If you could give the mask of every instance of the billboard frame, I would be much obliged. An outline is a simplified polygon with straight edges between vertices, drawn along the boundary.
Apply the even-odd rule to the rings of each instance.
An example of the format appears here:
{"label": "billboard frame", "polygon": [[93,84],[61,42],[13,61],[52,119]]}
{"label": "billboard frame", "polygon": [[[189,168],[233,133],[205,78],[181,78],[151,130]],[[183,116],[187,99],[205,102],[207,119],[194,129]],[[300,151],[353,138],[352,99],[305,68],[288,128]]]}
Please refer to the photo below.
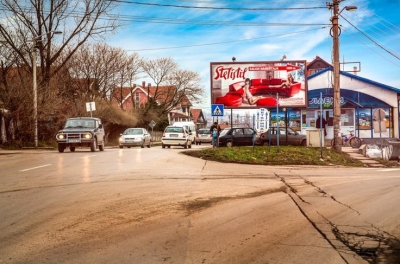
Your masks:
{"label": "billboard frame", "polygon": [[[292,108],[306,108],[308,104],[308,99],[307,64],[306,60],[286,60],[284,61],[251,61],[239,62],[235,61],[229,62],[210,62],[210,84],[211,104],[223,104],[225,109],[248,109],[271,108],[281,107]],[[247,78],[251,80],[246,82]],[[251,96],[254,99],[250,100]]]}

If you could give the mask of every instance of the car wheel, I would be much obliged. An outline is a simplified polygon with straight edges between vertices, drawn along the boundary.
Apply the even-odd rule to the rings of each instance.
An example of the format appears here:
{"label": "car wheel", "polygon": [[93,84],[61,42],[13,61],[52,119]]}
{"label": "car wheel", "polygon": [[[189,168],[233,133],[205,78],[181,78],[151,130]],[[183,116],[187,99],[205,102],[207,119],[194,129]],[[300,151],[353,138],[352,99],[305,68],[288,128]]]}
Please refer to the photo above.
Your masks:
{"label": "car wheel", "polygon": [[152,141],[150,140],[148,145],[147,146],[149,149],[151,147],[152,143]]}
{"label": "car wheel", "polygon": [[302,140],[301,142],[301,146],[307,146],[307,144],[306,140]]}
{"label": "car wheel", "polygon": [[64,145],[62,144],[58,144],[58,151],[61,153],[63,153],[65,149]]}
{"label": "car wheel", "polygon": [[269,142],[267,141],[263,141],[261,145],[265,146],[269,146]]}
{"label": "car wheel", "polygon": [[75,146],[70,146],[69,148],[71,152],[75,152]]}
{"label": "car wheel", "polygon": [[97,139],[95,137],[90,146],[90,148],[91,152],[95,152],[96,150],[97,143]]}
{"label": "car wheel", "polygon": [[120,147],[118,148],[123,149],[123,146],[121,145],[118,146]]}
{"label": "car wheel", "polygon": [[188,146],[189,150],[192,146],[192,144],[188,145]]}
{"label": "car wheel", "polygon": [[228,147],[232,147],[233,145],[232,141],[228,141],[226,145]]}
{"label": "car wheel", "polygon": [[99,149],[100,151],[104,151],[104,140],[103,142],[100,146],[99,144]]}
{"label": "car wheel", "polygon": [[143,140],[141,147],[142,148],[146,147],[145,146],[145,140]]}
{"label": "car wheel", "polygon": [[166,145],[162,144],[162,148],[165,148],[165,146]]}

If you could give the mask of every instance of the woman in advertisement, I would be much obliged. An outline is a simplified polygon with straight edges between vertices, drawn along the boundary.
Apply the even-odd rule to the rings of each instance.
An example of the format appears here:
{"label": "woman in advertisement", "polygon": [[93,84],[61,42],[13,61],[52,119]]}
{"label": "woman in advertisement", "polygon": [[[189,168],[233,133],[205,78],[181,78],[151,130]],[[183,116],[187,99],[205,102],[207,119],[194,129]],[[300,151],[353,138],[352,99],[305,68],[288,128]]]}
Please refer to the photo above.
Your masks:
{"label": "woman in advertisement", "polygon": [[248,104],[253,105],[262,97],[258,96],[253,96],[250,91],[251,81],[249,78],[246,78],[245,81],[245,85],[243,87],[244,92],[243,95],[243,102]]}

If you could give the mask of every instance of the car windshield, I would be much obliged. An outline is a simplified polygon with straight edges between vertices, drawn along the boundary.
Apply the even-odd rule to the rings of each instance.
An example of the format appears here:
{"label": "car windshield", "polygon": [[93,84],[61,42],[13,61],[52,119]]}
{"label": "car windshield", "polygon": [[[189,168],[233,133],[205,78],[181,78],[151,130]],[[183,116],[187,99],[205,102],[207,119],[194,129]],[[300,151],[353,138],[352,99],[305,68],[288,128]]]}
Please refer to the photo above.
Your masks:
{"label": "car windshield", "polygon": [[220,134],[220,136],[222,136],[226,135],[229,131],[231,129],[227,128],[223,130],[222,130]]}
{"label": "car windshield", "polygon": [[198,132],[198,134],[210,134],[210,130],[208,129],[200,129]]}
{"label": "car windshield", "polygon": [[167,127],[165,130],[166,133],[183,133],[184,131],[183,127]]}
{"label": "car windshield", "polygon": [[70,119],[72,120],[67,120],[66,125],[65,123],[65,128],[93,128],[95,127],[94,122],[93,120],[86,120]]}
{"label": "car windshield", "polygon": [[127,135],[139,135],[143,134],[142,129],[128,129],[122,134]]}

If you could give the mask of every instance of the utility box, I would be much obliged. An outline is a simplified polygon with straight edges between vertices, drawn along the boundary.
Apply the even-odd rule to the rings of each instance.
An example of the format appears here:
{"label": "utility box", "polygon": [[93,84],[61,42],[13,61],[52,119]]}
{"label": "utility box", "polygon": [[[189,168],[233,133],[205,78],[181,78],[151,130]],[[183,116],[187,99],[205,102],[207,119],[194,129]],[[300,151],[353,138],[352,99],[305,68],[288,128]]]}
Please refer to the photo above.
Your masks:
{"label": "utility box", "polygon": [[[324,147],[324,140],[325,142],[324,134],[324,130],[322,129],[313,129],[311,130],[306,130],[307,147]],[[320,138],[322,135],[322,141]],[[321,144],[322,142],[322,146]]]}

